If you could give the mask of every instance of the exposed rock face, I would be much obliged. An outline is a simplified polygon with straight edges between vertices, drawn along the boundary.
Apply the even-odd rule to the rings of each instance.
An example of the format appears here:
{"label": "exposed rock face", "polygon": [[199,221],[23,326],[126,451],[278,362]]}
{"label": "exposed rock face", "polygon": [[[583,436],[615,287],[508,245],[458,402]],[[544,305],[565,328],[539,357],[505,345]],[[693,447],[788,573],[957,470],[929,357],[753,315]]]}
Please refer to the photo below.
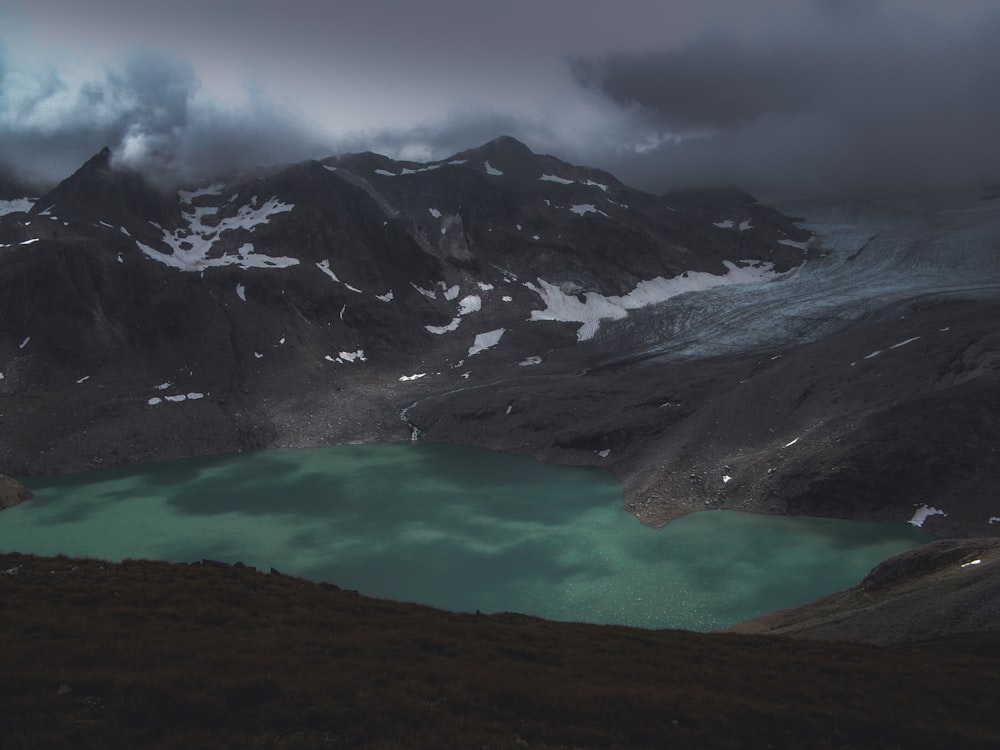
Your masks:
{"label": "exposed rock face", "polygon": [[33,494],[28,488],[10,477],[0,474],[0,510],[6,509],[19,504],[31,498]]}
{"label": "exposed rock face", "polygon": [[[575,350],[584,327],[591,337],[601,323],[653,299],[644,283],[679,287],[760,281],[802,263],[802,249],[777,242],[778,238],[808,239],[809,234],[769,208],[742,201],[728,209],[690,211],[623,185],[608,174],[537,155],[505,137],[441,162],[419,164],[360,154],[275,168],[167,196],[146,184],[139,175],[115,169],[109,152],[101,152],[24,214],[12,214],[0,223],[0,398],[19,439],[0,441],[0,460],[22,474],[64,472],[106,464],[262,447],[410,436],[399,411],[434,378],[434,391],[448,391],[490,375],[495,362],[518,362],[562,349]],[[753,231],[733,230],[734,223],[750,220]],[[614,302],[641,287],[640,298]]]}

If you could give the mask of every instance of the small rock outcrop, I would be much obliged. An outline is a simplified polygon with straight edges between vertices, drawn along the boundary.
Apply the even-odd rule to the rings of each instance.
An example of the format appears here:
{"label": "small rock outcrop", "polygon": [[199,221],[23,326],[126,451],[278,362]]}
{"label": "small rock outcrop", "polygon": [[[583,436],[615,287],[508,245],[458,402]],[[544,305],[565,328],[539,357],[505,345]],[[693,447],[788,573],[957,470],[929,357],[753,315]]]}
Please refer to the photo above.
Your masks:
{"label": "small rock outcrop", "polygon": [[29,489],[19,482],[5,475],[0,474],[0,510],[15,506],[31,498],[33,494]]}

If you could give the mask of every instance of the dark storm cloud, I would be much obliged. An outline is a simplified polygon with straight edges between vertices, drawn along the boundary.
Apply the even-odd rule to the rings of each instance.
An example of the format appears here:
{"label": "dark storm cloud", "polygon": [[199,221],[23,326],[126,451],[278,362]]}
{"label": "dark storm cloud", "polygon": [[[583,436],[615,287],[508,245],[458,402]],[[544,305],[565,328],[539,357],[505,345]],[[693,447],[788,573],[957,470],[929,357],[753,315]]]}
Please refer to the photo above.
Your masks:
{"label": "dark storm cloud", "polygon": [[730,0],[555,0],[494,3],[453,0],[349,0],[333,3],[316,0],[239,0],[155,2],[148,0],[7,0],[0,23],[0,43],[9,45],[9,65],[0,57],[0,163],[46,179],[61,178],[106,144],[120,162],[152,170],[162,178],[367,149],[415,160],[440,158],[506,133],[539,151],[610,170],[625,181],[652,190],[728,182],[759,192],[915,187],[1000,179],[1000,150],[993,145],[1000,128],[1000,44],[1000,5],[993,0]]}
{"label": "dark storm cloud", "polygon": [[571,63],[576,78],[585,87],[603,92],[620,106],[637,105],[646,109],[666,126],[679,132],[731,128],[754,120],[766,113],[795,114],[810,110],[825,83],[826,70],[799,54],[800,64],[789,69],[789,51],[770,48],[756,48],[715,40],[684,49],[651,53],[641,56],[615,55],[599,61],[579,60]]}
{"label": "dark storm cloud", "polygon": [[200,84],[193,68],[159,53],[132,54],[116,65],[84,81],[75,81],[51,68],[11,75],[0,59],[0,162],[23,179],[43,185],[62,178],[106,145],[112,149],[116,163],[143,170],[156,180],[167,182],[209,175],[216,170],[317,155],[323,148],[308,128],[263,98],[253,96],[238,106],[215,105],[196,98]]}
{"label": "dark storm cloud", "polygon": [[885,12],[880,3],[853,3],[845,8],[822,2],[831,12],[814,16],[811,24],[775,27],[770,35],[755,37],[752,43],[725,36],[701,39],[675,50],[577,60],[572,64],[577,81],[660,131],[663,143],[640,154],[618,156],[619,169],[646,185],[660,175],[665,184],[737,182],[763,190],[933,188],[1000,178],[1000,151],[995,142],[1000,129],[1000,44],[1000,10],[976,3],[977,13],[936,25],[933,17]]}

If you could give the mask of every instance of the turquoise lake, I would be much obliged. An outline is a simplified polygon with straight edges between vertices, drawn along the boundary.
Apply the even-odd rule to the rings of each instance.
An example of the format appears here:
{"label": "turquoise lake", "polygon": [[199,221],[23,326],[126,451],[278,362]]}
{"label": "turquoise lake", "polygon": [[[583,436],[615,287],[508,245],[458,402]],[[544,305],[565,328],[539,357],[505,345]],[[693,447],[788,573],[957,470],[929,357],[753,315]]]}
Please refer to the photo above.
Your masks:
{"label": "turquoise lake", "polygon": [[779,608],[798,605],[857,583],[875,564],[932,538],[913,526],[710,511],[687,516],[659,530],[644,527],[622,509],[620,484],[609,473],[596,469],[544,465],[529,458],[467,447],[417,442],[274,450],[94,471],[83,475],[21,479],[35,492],[35,499],[0,513],[0,550],[50,555],[63,554],[107,559],[146,558],[180,562],[213,558],[325,581],[372,596],[419,602],[455,611],[517,611],[551,619],[705,631]]}

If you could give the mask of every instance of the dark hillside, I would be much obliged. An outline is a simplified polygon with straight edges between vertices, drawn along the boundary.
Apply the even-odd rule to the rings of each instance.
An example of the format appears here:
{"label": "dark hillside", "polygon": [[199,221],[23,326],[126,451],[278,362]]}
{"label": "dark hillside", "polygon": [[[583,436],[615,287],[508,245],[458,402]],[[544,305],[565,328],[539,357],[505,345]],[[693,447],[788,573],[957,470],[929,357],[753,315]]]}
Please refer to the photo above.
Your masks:
{"label": "dark hillside", "polygon": [[121,562],[0,555],[0,665],[2,746],[6,750],[48,747],[99,748],[524,748],[995,748],[1000,742],[1000,633],[992,632],[892,647],[806,642],[774,637],[660,631],[549,622],[517,614],[460,614],[371,599],[330,586],[244,568],[131,561]]}

